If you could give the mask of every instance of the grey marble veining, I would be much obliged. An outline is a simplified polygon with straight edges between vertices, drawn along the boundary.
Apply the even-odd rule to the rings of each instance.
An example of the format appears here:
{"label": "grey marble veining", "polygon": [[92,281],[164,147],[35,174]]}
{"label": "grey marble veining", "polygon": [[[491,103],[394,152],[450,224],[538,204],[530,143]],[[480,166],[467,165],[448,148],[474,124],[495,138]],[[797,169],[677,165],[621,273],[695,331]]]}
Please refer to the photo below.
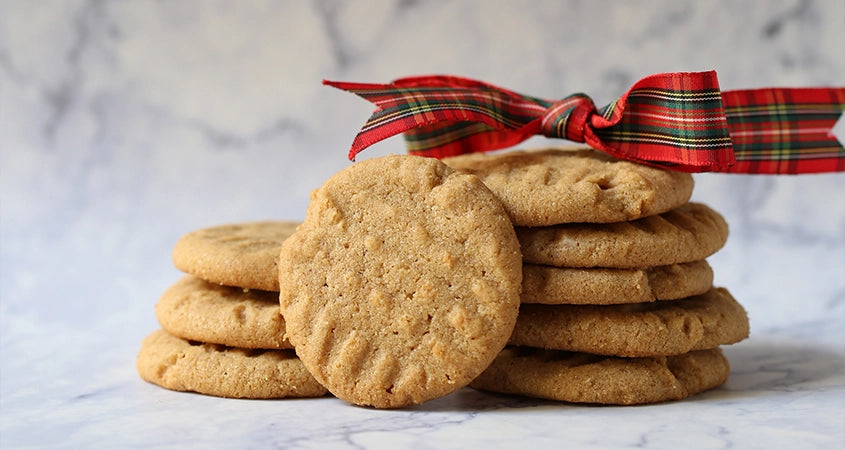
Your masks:
{"label": "grey marble veining", "polygon": [[[157,327],[152,309],[160,293],[180,276],[169,260],[171,247],[182,233],[212,224],[269,218],[302,219],[310,191],[347,164],[348,145],[373,108],[361,99],[321,85],[321,79],[380,82],[411,74],[450,73],[479,78],[526,94],[554,98],[584,91],[599,104],[608,103],[644,75],[666,71],[716,70],[724,90],[768,86],[845,85],[845,2],[835,0],[749,1],[533,2],[400,0],[280,2],[185,1],[181,2],[77,0],[55,2],[3,1],[0,7],[0,402],[0,447],[278,447],[289,448],[546,447],[747,448],[843,448],[845,437],[845,174],[776,177],[697,174],[694,198],[718,209],[732,226],[728,245],[710,259],[718,284],[728,287],[750,313],[752,338],[725,350],[734,370],[725,386],[684,402],[629,408],[582,406],[484,394],[469,389],[404,411],[377,411],[349,406],[338,400],[236,401],[166,391],[139,380],[133,362],[141,339]],[[403,152],[402,139],[390,139],[363,152],[360,158]],[[522,146],[550,145],[538,137]]]}

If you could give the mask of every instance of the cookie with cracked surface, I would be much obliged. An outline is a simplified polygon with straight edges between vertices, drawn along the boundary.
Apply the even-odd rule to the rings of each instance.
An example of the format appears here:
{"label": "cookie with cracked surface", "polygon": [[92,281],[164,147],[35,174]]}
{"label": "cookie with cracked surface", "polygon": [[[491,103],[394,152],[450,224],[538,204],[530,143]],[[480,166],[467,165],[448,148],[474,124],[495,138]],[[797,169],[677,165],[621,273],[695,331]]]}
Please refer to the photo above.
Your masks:
{"label": "cookie with cracked surface", "polygon": [[500,393],[513,394],[567,402],[620,405],[631,405],[680,400],[724,384],[729,375],[730,365],[719,348],[689,352],[681,355],[665,357],[623,358],[522,347],[507,347],[479,377],[470,384],[473,388]]}
{"label": "cookie with cracked surface", "polygon": [[156,316],[162,328],[171,334],[184,339],[235,347],[265,349],[288,349],[293,348],[285,337],[285,322],[281,314],[278,299],[278,292],[254,290],[219,285],[207,282],[191,275],[186,275],[164,292],[155,307]]}
{"label": "cookie with cracked surface", "polygon": [[284,221],[263,221],[221,225],[196,230],[186,234],[177,241],[172,254],[174,264],[178,269],[207,281],[223,285],[270,291],[278,291],[278,271],[277,267],[279,250],[282,242],[295,231],[299,223]]}
{"label": "cookie with cracked surface", "polygon": [[627,221],[664,212],[686,203],[691,195],[694,183],[691,174],[664,170],[618,159],[597,150],[582,149],[554,149],[519,151],[492,154],[488,153],[473,153],[442,159],[451,167],[477,175],[499,198],[516,226],[547,226],[556,224],[577,222],[600,223]]}
{"label": "cookie with cracked surface", "polygon": [[522,303],[603,305],[608,304],[641,303],[659,300],[673,300],[705,293],[711,288],[713,280],[713,270],[705,260],[688,263],[667,265],[643,269],[568,268],[529,264],[523,265],[523,281],[521,299]]}
{"label": "cookie with cracked surface", "polygon": [[318,397],[327,394],[326,389],[316,382],[292,350],[258,350],[242,349],[211,344],[205,344],[176,337],[163,330],[157,330],[143,340],[136,362],[137,370],[142,379],[170,390],[195,392],[220,397],[260,399],[306,397]]}
{"label": "cookie with cracked surface", "polygon": [[331,177],[323,186],[313,192],[303,225],[283,244],[280,256],[280,302],[290,340],[304,363],[319,382],[338,397],[352,403],[383,408],[396,408],[440,397],[465,386],[488,366],[508,340],[518,313],[522,262],[512,225],[499,201],[476,176],[455,171],[436,159],[404,155],[394,155],[355,163]]}
{"label": "cookie with cracked surface", "polygon": [[516,229],[525,262],[529,263],[565,267],[643,268],[695,261],[705,259],[723,247],[728,237],[728,225],[720,214],[703,204],[689,203],[664,213],[628,222],[601,224],[563,224],[554,226],[528,228],[520,227]]}
{"label": "cookie with cracked surface", "polygon": [[714,288],[704,294],[674,301],[616,305],[552,305],[524,304],[520,309],[519,317],[509,343],[515,345],[616,356],[637,357],[670,356],[735,343],[745,339],[749,333],[749,324],[746,312],[725,288]]}

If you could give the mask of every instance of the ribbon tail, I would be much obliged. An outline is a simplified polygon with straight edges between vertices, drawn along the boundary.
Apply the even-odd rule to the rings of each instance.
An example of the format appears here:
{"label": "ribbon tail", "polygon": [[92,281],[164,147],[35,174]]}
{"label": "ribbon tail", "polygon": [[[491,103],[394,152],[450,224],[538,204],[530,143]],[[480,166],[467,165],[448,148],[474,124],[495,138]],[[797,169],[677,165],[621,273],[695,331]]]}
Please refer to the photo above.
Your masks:
{"label": "ribbon tail", "polygon": [[829,132],[829,136],[833,137],[839,144],[839,146],[845,148],[845,111],[839,117],[834,125]]}
{"label": "ribbon tail", "polygon": [[383,84],[345,82],[337,82],[323,79],[322,84],[330,86],[348,92],[355,94],[375,104],[376,109],[372,115],[365,123],[355,137],[348,153],[348,159],[353,162],[357,154],[364,149],[379,141],[401,133],[404,130],[394,127],[373,127],[377,122],[379,115],[383,110],[379,104],[378,96],[385,92],[390,92],[392,86]]}
{"label": "ribbon tail", "polygon": [[[496,89],[483,83],[456,77],[434,77],[404,78],[390,84],[372,84],[337,82],[324,80],[323,83],[358,95],[376,105],[376,109],[355,137],[348,155],[351,161],[362,150],[379,141],[404,132],[411,154],[440,157],[469,152],[487,151],[516,144],[537,133],[539,126],[539,116],[546,107],[533,98],[519,96],[509,91]],[[502,105],[508,105],[508,114],[502,114]],[[446,136],[455,142],[445,141]]]}
{"label": "ribbon tail", "polygon": [[845,171],[845,148],[832,131],[845,112],[845,88],[770,88],[730,91],[723,93],[724,103],[732,140],[738,163],[727,171],[734,173],[767,174],[787,174],[837,172]]}

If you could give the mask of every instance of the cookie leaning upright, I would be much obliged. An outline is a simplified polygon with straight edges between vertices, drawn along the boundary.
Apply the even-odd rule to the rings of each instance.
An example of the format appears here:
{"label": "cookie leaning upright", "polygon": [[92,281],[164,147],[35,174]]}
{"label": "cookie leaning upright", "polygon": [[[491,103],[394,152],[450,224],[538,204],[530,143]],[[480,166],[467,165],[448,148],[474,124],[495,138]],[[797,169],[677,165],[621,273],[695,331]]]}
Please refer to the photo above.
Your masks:
{"label": "cookie leaning upright", "polygon": [[514,229],[500,202],[476,176],[459,172],[432,158],[396,155],[359,162],[336,174],[312,194],[304,224],[282,246],[280,257],[280,302],[290,340],[309,371],[336,396],[356,404],[387,408],[401,407],[440,397],[465,386],[485,369],[505,345],[513,329],[518,311],[522,260]]}

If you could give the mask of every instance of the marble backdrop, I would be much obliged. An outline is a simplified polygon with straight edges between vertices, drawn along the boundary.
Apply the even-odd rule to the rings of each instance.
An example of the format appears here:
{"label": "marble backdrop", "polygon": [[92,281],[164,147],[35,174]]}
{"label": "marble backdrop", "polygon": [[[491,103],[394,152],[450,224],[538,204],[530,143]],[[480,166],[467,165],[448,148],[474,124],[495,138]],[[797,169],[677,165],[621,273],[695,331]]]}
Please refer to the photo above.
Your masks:
{"label": "marble backdrop", "polygon": [[[834,0],[742,1],[424,1],[420,0],[318,1],[51,1],[1,0],[0,7],[0,402],[7,408],[27,400],[43,400],[35,383],[58,395],[80,384],[76,374],[93,366],[129,377],[140,338],[157,327],[152,308],[161,292],[180,276],[170,262],[170,249],[180,235],[195,228],[234,221],[303,218],[309,192],[346,165],[348,145],[373,108],[360,98],[321,85],[321,79],[380,82],[411,74],[450,73],[483,79],[522,92],[550,99],[584,91],[600,105],[609,102],[639,78],[655,72],[717,70],[722,89],[845,84],[845,2]],[[727,286],[749,311],[753,334],[785,342],[800,338],[839,350],[833,367],[843,368],[845,330],[845,175],[767,176],[697,174],[694,198],[722,211],[733,231],[726,248],[711,258],[718,284]],[[364,151],[362,158],[404,151],[402,139],[393,138]],[[537,137],[522,147],[549,145]],[[776,353],[775,343],[756,341]]]}

